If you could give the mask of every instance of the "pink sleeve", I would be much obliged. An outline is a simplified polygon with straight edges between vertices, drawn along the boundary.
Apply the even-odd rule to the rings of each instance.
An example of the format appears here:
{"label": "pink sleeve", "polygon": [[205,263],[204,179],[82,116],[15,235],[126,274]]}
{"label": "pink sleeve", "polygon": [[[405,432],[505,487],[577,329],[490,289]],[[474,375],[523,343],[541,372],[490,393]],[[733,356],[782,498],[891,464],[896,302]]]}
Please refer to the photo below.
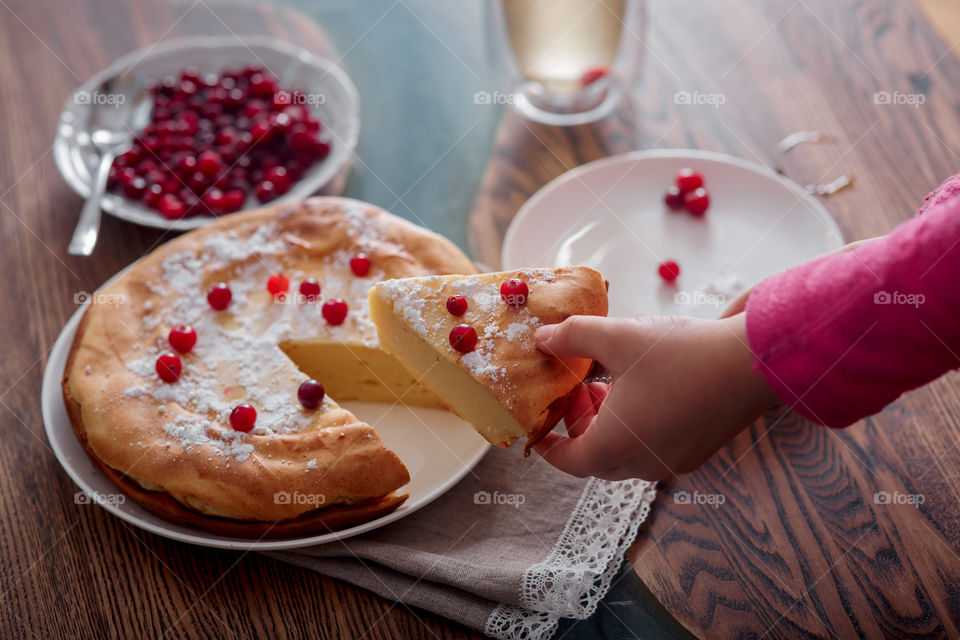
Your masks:
{"label": "pink sleeve", "polygon": [[817,259],[762,281],[750,295],[746,308],[747,338],[758,368],[779,398],[807,418],[831,427],[844,427],[877,412],[906,391],[925,384],[960,365],[960,223],[960,177],[954,177],[930,195],[920,215],[897,227],[891,234],[852,251]]}

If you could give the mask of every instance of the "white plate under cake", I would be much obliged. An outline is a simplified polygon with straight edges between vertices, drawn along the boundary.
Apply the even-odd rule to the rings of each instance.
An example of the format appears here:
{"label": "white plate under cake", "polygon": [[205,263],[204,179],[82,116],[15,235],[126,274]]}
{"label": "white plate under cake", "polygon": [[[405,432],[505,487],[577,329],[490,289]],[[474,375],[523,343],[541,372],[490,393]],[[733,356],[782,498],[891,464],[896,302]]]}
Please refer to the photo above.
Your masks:
{"label": "white plate under cake", "polygon": [[[341,198],[314,198],[303,203],[237,214],[163,245],[98,292],[80,324],[64,371],[63,392],[73,427],[90,456],[111,479],[145,508],[164,517],[233,536],[281,537],[342,527],[375,518],[396,508],[405,499],[400,490],[409,478],[405,465],[381,441],[372,428],[335,403],[338,398],[434,406],[440,403],[378,346],[377,333],[367,314],[367,291],[374,283],[389,278],[476,273],[473,264],[449,241],[369,205]],[[298,399],[298,388],[311,377],[323,383],[326,392],[320,405],[310,409]],[[197,342],[180,353],[170,345],[170,330],[183,324],[193,328]],[[207,295],[218,282],[228,286],[231,300],[221,311],[212,307]],[[290,281],[284,301],[266,290],[271,274],[282,274]],[[233,424],[230,416],[239,405],[249,405],[257,412],[253,424]],[[171,367],[158,367],[158,359],[172,353],[179,360],[179,375],[171,382]],[[299,296],[300,284],[312,278],[320,285],[320,296]],[[338,324],[339,301],[324,315],[324,305],[339,300],[346,304],[346,317]],[[283,499],[296,493],[311,500]]]}

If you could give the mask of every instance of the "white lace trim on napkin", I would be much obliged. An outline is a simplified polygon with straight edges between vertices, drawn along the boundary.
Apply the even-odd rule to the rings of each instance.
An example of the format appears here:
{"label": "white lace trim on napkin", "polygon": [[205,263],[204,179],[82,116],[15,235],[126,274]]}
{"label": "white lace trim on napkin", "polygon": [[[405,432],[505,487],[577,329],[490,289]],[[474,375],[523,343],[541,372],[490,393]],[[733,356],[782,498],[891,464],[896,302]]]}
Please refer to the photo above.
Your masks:
{"label": "white lace trim on napkin", "polygon": [[522,606],[500,605],[490,614],[483,631],[493,638],[535,640],[552,637],[561,617],[584,619],[591,615],[609,589],[613,578],[619,571],[626,551],[635,538],[639,527],[646,519],[656,495],[656,484],[636,479],[613,482],[592,478],[588,482],[555,545],[545,559],[527,569],[521,581],[519,597]]}

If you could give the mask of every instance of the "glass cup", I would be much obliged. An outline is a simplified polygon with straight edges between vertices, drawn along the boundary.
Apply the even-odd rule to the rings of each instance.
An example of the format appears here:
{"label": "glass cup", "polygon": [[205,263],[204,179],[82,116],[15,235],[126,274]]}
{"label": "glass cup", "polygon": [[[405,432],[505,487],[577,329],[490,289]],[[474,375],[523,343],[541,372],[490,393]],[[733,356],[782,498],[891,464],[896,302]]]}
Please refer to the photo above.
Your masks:
{"label": "glass cup", "polygon": [[553,125],[575,125],[595,121],[609,114],[621,101],[625,92],[629,92],[637,76],[644,46],[641,35],[644,21],[643,0],[500,0],[491,3],[490,28],[494,45],[505,54],[509,72],[514,79],[512,102],[521,113],[532,120]]}

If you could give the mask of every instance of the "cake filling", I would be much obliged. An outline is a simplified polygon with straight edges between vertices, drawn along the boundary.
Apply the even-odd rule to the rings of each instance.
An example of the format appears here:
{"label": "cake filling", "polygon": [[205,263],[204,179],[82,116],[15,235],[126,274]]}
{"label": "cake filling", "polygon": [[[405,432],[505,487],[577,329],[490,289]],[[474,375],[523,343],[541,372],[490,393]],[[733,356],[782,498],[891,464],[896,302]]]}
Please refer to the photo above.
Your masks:
{"label": "cake filling", "polygon": [[323,381],[327,393],[339,400],[358,400],[430,407],[439,407],[443,406],[435,396],[420,385],[394,358],[378,348],[309,339],[281,342],[279,346],[301,371],[311,378]]}
{"label": "cake filling", "polygon": [[382,345],[404,363],[409,370],[415,374],[422,385],[443,399],[454,413],[471,423],[489,442],[505,447],[526,434],[525,429],[487,389],[456,363],[447,360],[412,328],[395,314],[392,301],[373,294],[370,303],[370,315],[380,331]]}

